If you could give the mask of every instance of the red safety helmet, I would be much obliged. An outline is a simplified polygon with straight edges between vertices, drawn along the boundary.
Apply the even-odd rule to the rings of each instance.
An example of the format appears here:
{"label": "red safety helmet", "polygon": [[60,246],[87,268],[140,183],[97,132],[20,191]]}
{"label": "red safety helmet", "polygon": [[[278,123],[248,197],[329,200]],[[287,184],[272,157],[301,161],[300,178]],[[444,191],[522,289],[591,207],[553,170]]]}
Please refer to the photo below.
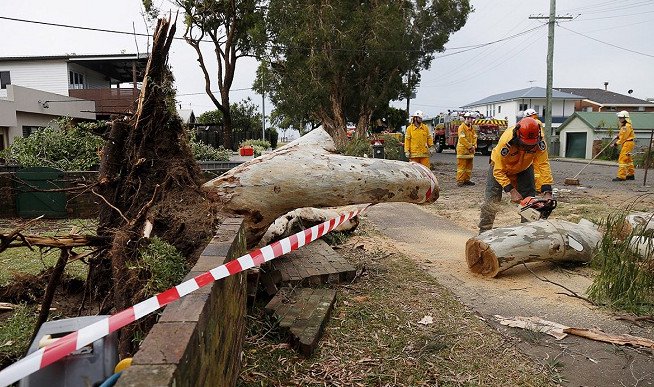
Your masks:
{"label": "red safety helmet", "polygon": [[529,117],[525,117],[519,121],[517,131],[516,129],[516,134],[521,143],[528,146],[532,146],[538,144],[541,140],[541,129],[539,123],[534,119]]}

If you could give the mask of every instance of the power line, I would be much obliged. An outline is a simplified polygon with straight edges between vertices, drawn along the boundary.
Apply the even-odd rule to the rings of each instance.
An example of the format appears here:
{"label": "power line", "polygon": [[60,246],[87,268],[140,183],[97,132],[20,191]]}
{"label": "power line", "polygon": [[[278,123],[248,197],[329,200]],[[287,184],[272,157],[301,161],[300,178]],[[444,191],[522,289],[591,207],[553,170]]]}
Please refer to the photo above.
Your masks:
{"label": "power line", "polygon": [[[0,16],[0,19],[19,22],[57,27],[64,28],[77,29],[89,31],[109,33],[133,36],[150,37],[149,34],[131,32],[82,26],[48,22]],[[460,51],[449,53],[435,57],[440,58],[453,55],[494,44],[517,37],[541,27],[539,26],[504,38],[489,42],[466,46],[451,48],[448,50],[460,50]],[[422,50],[403,49],[401,50],[374,50],[375,52],[394,53],[401,53],[422,52]],[[282,47],[270,45],[269,48],[285,48],[288,50],[311,50],[311,47]],[[334,48],[333,51],[348,52],[361,52],[365,49],[344,49]],[[173,37],[173,39],[180,40],[185,40],[185,37]],[[214,43],[209,40],[201,40],[201,42]]]}
{"label": "power line", "polygon": [[[607,16],[594,18],[584,19],[575,19],[575,21],[580,22],[590,21],[594,20],[611,19],[619,18],[620,17],[637,16],[645,14],[654,13],[654,11],[645,11],[647,12],[642,12],[629,14],[619,15]],[[652,20],[648,20],[649,23]],[[633,23],[636,24],[641,24],[639,23]]]}
{"label": "power line", "polygon": [[[206,91],[202,91],[204,92],[196,92],[190,93],[176,94],[176,96],[182,96],[201,95],[206,95]],[[254,88],[250,87],[248,88],[230,89],[230,92],[234,91],[238,91],[251,90]],[[218,91],[212,90],[212,91],[210,92],[215,94],[220,92]]]}
{"label": "power line", "polygon": [[641,55],[649,57],[654,58],[654,55],[649,54],[629,49],[613,44],[594,38],[583,34],[572,30],[563,26],[559,25],[560,28],[564,29],[573,33],[584,37],[603,44],[622,50]]}

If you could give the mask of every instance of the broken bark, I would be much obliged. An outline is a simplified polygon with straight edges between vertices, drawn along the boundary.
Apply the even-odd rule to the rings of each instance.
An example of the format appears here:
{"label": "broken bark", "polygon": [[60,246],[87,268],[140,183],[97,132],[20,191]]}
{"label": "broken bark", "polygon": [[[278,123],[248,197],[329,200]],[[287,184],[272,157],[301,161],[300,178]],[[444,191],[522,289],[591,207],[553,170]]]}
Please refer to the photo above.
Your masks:
{"label": "broken bark", "polygon": [[472,272],[490,277],[494,277],[501,272],[519,264],[535,261],[565,261],[588,262],[592,259],[596,247],[601,239],[602,235],[595,225],[582,219],[579,224],[558,220],[541,220],[523,224],[513,227],[499,228],[490,230],[468,240],[466,244],[466,257],[469,268]]}
{"label": "broken bark", "polygon": [[563,339],[569,334],[594,340],[613,344],[647,348],[654,349],[654,340],[627,334],[609,334],[597,329],[591,329],[575,327],[569,327],[558,323],[545,320],[538,317],[527,317],[517,316],[509,318],[498,315],[495,315],[496,320],[503,325],[525,329],[547,334],[552,336],[559,340]]}
{"label": "broken bark", "polygon": [[654,349],[654,340],[641,337],[634,336],[627,334],[623,334],[617,335],[609,334],[597,329],[591,329],[572,327],[570,327],[563,330],[564,333],[572,334],[578,336],[583,337],[597,341],[600,341],[620,345],[627,345]]}
{"label": "broken bark", "polygon": [[336,154],[333,140],[323,129],[315,129],[308,134],[279,149],[243,164],[202,185],[208,196],[222,205],[222,211],[244,216],[245,220],[248,244],[255,245],[274,221],[286,212],[305,207],[328,207],[367,203],[396,202],[425,203],[437,200],[439,192],[438,182],[432,172],[420,164],[391,160],[360,158]]}
{"label": "broken bark", "polygon": [[[104,246],[109,242],[109,238],[100,237],[92,235],[78,235],[74,234],[62,236],[51,236],[23,235],[19,233],[12,236],[14,241],[0,247],[0,252],[7,248],[26,247],[43,247],[69,249],[74,247],[89,246]],[[5,236],[0,235],[0,239],[4,239]]]}
{"label": "broken bark", "polygon": [[[322,209],[316,208],[302,208],[291,211],[280,217],[269,227],[259,243],[259,245],[264,246],[272,242],[293,234],[305,229],[339,216],[358,209],[356,205],[337,208],[326,208]],[[354,230],[358,227],[359,221],[358,216],[348,220],[334,229],[333,231],[345,232]]]}

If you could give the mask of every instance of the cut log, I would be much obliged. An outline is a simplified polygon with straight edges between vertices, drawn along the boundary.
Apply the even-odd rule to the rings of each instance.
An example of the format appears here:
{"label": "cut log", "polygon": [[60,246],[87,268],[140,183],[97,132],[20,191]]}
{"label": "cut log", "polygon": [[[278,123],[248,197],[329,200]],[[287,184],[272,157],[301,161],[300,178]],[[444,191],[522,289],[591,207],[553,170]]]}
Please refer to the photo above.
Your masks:
{"label": "cut log", "polygon": [[361,158],[337,154],[332,138],[323,129],[315,129],[306,135],[272,152],[245,163],[202,185],[208,197],[220,203],[224,212],[244,216],[248,243],[252,245],[257,243],[271,224],[282,215],[298,208],[310,207],[323,208],[365,203],[398,202],[425,203],[438,199],[439,189],[436,177],[425,167],[419,164],[392,160]]}
{"label": "cut log", "polygon": [[519,264],[535,261],[566,261],[589,262],[602,236],[599,230],[590,222],[583,220],[578,224],[560,220],[541,220],[516,226],[490,230],[468,240],[466,244],[466,257],[468,266],[472,272],[490,277],[494,277],[501,272]]}
{"label": "cut log", "polygon": [[619,239],[625,239],[631,235],[634,231],[634,229],[638,228],[639,232],[643,232],[650,231],[654,230],[654,213],[650,212],[636,212],[625,216],[625,221],[619,233]]}
{"label": "cut log", "polygon": [[[312,226],[326,221],[357,209],[356,205],[336,208],[302,208],[291,211],[276,219],[266,232],[259,243],[259,245],[264,246],[275,240],[278,240]],[[358,216],[350,219],[334,229],[334,231],[344,232],[355,230],[359,223]]]}
{"label": "cut log", "polygon": [[629,248],[633,251],[642,257],[650,260],[654,259],[654,239],[646,237],[640,236],[634,236],[630,239]]}

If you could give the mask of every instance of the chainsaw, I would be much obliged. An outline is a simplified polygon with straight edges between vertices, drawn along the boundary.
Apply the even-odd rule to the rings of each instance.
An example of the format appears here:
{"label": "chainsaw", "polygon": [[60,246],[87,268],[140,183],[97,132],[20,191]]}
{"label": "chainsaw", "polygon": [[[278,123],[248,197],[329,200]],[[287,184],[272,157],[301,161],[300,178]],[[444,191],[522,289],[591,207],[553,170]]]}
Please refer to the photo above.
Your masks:
{"label": "chainsaw", "polygon": [[520,215],[529,221],[534,221],[542,219],[547,219],[551,213],[557,206],[557,201],[553,199],[539,199],[531,196],[525,198],[520,202],[519,211],[518,211]]}

